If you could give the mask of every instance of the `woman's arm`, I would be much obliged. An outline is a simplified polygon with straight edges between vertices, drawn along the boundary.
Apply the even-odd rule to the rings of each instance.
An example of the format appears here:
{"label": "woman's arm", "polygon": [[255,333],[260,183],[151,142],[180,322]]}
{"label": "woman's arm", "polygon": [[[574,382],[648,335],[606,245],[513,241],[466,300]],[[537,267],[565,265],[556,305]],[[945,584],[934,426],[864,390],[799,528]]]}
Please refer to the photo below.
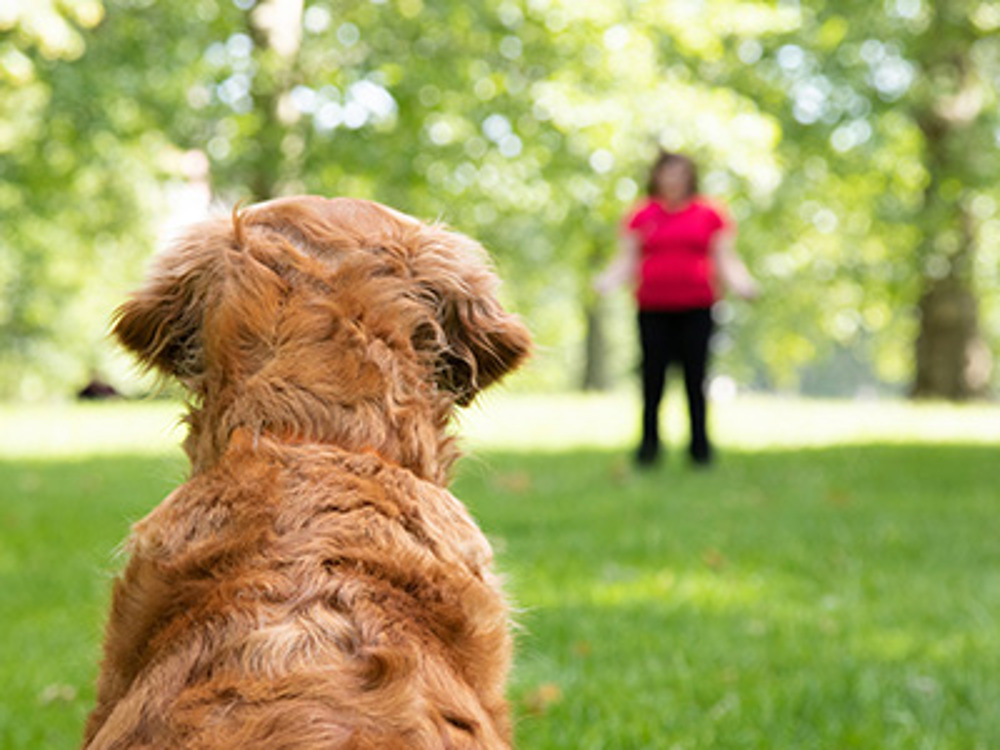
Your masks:
{"label": "woman's arm", "polygon": [[619,237],[618,252],[606,269],[594,278],[593,288],[600,294],[607,294],[623,284],[633,282],[637,279],[638,272],[640,251],[638,238],[630,233],[624,233]]}
{"label": "woman's arm", "polygon": [[723,291],[730,292],[740,298],[750,300],[755,299],[759,294],[759,286],[748,270],[735,250],[735,231],[731,229],[724,229],[715,235],[712,244],[712,256]]}

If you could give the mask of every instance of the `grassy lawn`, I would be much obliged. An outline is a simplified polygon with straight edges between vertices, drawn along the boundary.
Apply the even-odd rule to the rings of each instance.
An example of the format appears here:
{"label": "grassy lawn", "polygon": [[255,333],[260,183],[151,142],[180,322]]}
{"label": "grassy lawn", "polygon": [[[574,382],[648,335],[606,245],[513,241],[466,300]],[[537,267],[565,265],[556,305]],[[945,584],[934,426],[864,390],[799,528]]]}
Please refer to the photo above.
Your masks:
{"label": "grassy lawn", "polygon": [[[996,520],[1000,497],[1000,408],[739,399],[714,410],[721,461],[709,472],[692,471],[675,450],[662,468],[639,475],[628,465],[636,405],[626,397],[594,398],[500,396],[467,414],[461,426],[472,454],[462,462],[454,487],[493,539],[519,611],[519,654],[510,692],[517,711],[519,748],[1000,748],[1000,536]],[[149,510],[184,476],[185,464],[176,447],[176,405],[153,404],[34,408],[0,407],[0,705],[0,748],[72,748],[90,704],[111,573],[121,564],[114,552],[131,522]],[[674,398],[668,420],[677,435],[682,418]]]}

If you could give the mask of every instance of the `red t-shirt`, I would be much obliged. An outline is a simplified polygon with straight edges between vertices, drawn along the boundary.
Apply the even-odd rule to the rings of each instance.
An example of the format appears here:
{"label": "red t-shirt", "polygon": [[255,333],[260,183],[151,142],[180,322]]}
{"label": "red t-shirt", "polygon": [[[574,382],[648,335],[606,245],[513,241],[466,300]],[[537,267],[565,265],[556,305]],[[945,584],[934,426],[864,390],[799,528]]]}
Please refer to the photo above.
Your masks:
{"label": "red t-shirt", "polygon": [[656,200],[650,199],[640,204],[626,220],[626,229],[638,239],[640,250],[640,273],[636,295],[640,310],[680,310],[709,307],[716,299],[714,284],[714,269],[709,246],[714,235],[729,224],[722,212],[699,197],[694,197],[684,208],[674,211],[669,210]]}

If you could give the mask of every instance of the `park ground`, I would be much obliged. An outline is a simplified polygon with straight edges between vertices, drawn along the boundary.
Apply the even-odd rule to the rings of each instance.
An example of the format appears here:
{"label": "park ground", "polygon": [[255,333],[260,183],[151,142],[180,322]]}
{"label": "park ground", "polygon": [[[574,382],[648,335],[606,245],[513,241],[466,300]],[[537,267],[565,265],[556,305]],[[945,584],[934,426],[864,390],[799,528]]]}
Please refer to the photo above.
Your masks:
{"label": "park ground", "polygon": [[[597,397],[498,395],[475,405],[458,424],[466,451],[453,486],[491,537],[518,613],[518,656],[510,689],[520,748],[1000,748],[1000,543],[996,516],[1000,500],[1000,407],[743,397],[713,405],[719,460],[709,472],[689,468],[680,447],[684,419],[675,396],[666,416],[674,449],[659,468],[639,474],[629,463],[638,406],[629,394]],[[0,748],[75,748],[90,704],[111,577],[122,562],[116,551],[128,528],[185,476],[176,403],[0,407]]]}

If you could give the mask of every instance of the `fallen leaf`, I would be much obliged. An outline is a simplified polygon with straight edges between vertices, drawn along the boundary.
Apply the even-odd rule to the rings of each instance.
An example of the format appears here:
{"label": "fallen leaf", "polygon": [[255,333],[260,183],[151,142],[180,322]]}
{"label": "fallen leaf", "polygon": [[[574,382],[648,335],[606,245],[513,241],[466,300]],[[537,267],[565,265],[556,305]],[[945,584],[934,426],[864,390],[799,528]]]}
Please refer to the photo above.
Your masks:
{"label": "fallen leaf", "polygon": [[531,692],[526,695],[523,700],[523,705],[528,712],[535,715],[543,715],[553,705],[562,700],[562,692],[558,685],[551,683],[544,683]]}
{"label": "fallen leaf", "polygon": [[710,548],[703,553],[702,558],[703,561],[710,569],[718,571],[726,567],[727,561],[724,555],[719,550],[712,548]]}
{"label": "fallen leaf", "polygon": [[519,494],[527,492],[531,490],[533,485],[532,479],[530,474],[526,472],[512,472],[498,475],[495,479],[495,486],[499,489],[503,491]]}
{"label": "fallen leaf", "polygon": [[77,692],[75,688],[69,685],[56,683],[46,686],[39,695],[39,699],[42,704],[46,705],[57,702],[71,702],[75,700],[77,696]]}

